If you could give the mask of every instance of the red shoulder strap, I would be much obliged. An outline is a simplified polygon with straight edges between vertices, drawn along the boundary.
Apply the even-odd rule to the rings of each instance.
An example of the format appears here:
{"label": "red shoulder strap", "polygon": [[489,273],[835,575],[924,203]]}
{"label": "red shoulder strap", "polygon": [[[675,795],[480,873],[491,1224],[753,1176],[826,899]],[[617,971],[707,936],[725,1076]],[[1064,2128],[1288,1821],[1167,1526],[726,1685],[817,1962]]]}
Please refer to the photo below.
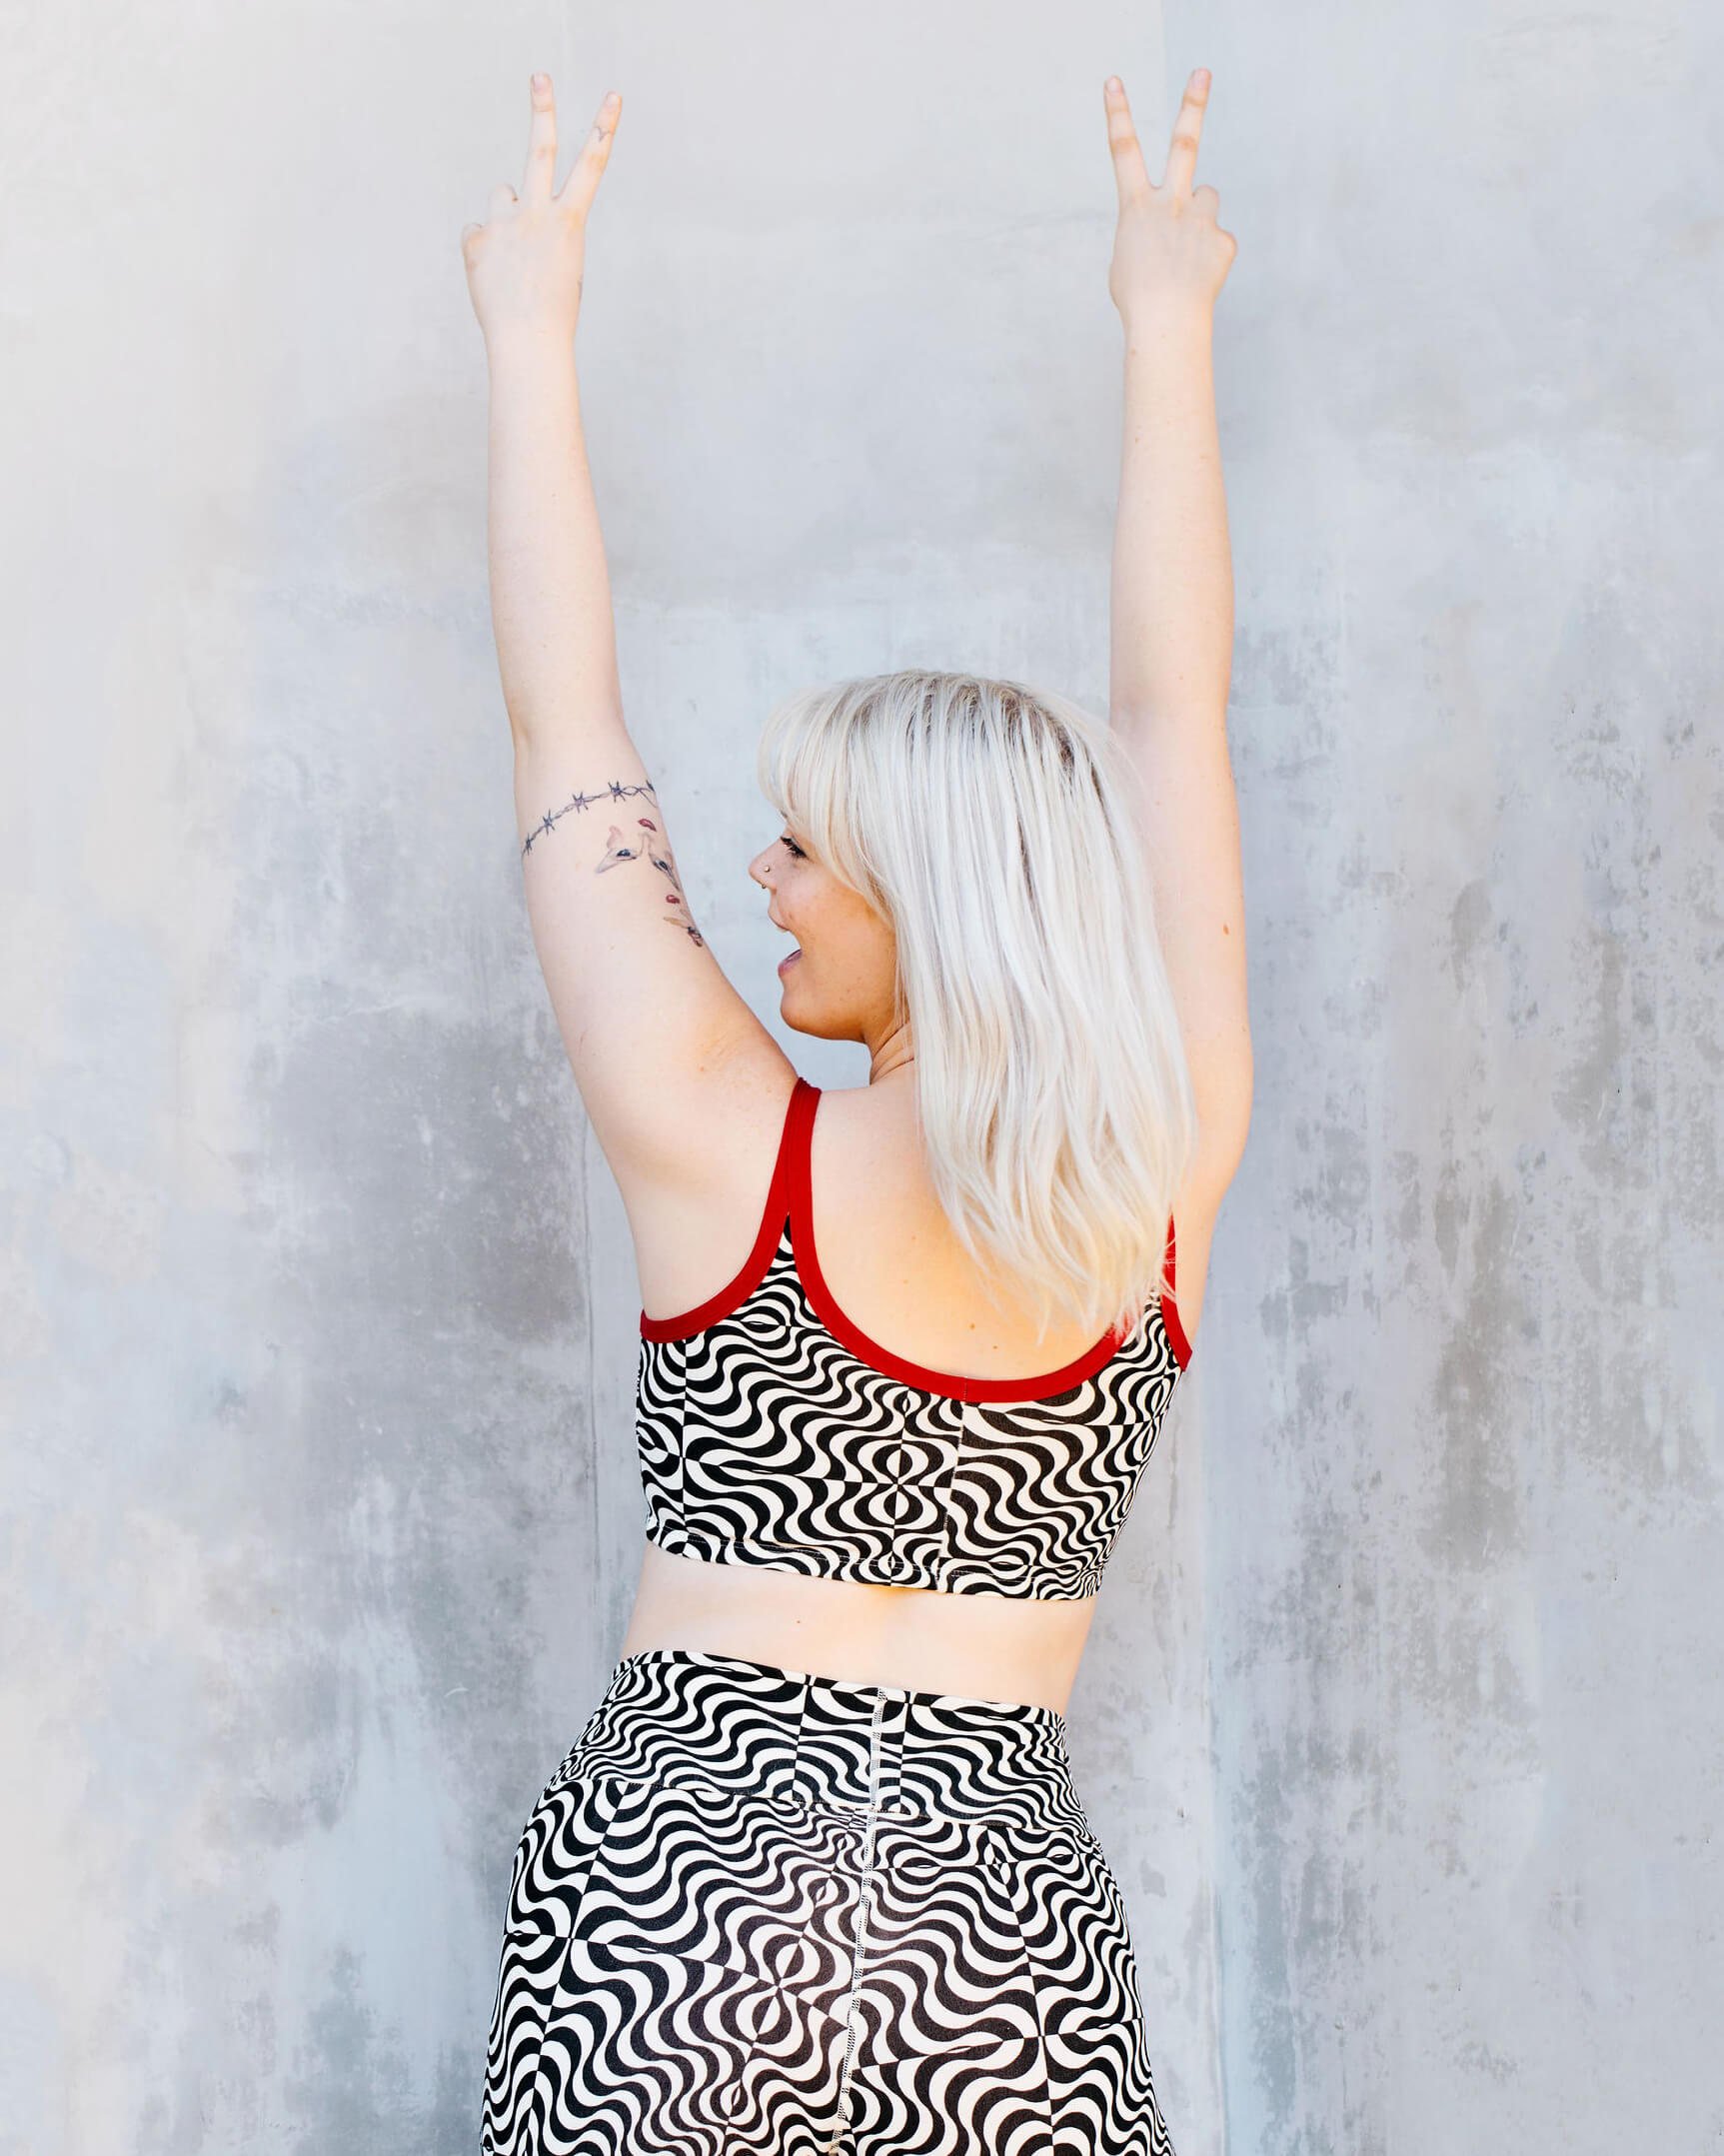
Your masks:
{"label": "red shoulder strap", "polygon": [[1174,1223],[1170,1214],[1168,1223],[1164,1261],[1165,1288],[1160,1298],[1162,1320],[1176,1359],[1183,1370],[1189,1363],[1192,1351],[1172,1296],[1176,1288],[1175,1273],[1175,1259],[1176,1253]]}
{"label": "red shoulder strap", "polygon": [[654,1319],[641,1312],[641,1335],[656,1342],[676,1339],[704,1330],[740,1305],[765,1276],[779,1242],[799,1171],[803,1190],[808,1188],[809,1141],[819,1089],[798,1076],[787,1109],[773,1174],[754,1246],[739,1273],[714,1296],[692,1309],[670,1318]]}
{"label": "red shoulder strap", "polygon": [[781,1158],[786,1184],[786,1205],[800,1246],[808,1239],[799,1229],[799,1222],[807,1222],[812,1208],[812,1136],[821,1089],[800,1078],[788,1110]]}

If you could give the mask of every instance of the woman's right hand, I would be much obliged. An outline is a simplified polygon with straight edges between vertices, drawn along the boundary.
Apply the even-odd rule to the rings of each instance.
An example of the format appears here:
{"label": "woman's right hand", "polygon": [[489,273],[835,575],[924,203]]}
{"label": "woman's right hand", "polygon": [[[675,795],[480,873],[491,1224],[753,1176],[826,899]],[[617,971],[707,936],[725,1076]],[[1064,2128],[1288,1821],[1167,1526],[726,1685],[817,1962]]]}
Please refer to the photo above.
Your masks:
{"label": "woman's right hand", "polygon": [[621,95],[609,92],[560,193],[552,193],[558,148],[555,103],[550,77],[535,75],[531,85],[532,118],[526,170],[521,193],[501,181],[493,191],[486,222],[465,227],[460,238],[472,301],[489,349],[495,341],[520,334],[555,337],[567,344],[575,334],[583,282],[586,220],[608,159],[621,110]]}
{"label": "woman's right hand", "polygon": [[1197,69],[1190,76],[1175,124],[1161,185],[1151,184],[1122,83],[1111,76],[1103,89],[1108,138],[1117,183],[1118,219],[1109,280],[1110,294],[1127,324],[1166,309],[1185,314],[1212,309],[1236,253],[1236,239],[1216,223],[1220,197],[1212,186],[1192,186],[1210,79],[1207,69]]}

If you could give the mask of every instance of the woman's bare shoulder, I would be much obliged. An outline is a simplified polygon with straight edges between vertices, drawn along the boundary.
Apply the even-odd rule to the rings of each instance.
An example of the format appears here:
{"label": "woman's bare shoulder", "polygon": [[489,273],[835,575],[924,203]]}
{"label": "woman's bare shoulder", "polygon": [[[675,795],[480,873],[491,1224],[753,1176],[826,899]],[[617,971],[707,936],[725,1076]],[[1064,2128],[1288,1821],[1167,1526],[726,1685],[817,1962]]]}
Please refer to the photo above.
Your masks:
{"label": "woman's bare shoulder", "polygon": [[618,1177],[631,1223],[645,1311],[655,1318],[673,1317],[710,1299],[737,1275],[757,1240],[798,1076],[790,1060],[763,1028],[705,1070],[698,1084],[682,1088],[678,1140],[663,1156],[668,1166],[657,1173],[633,1167]]}

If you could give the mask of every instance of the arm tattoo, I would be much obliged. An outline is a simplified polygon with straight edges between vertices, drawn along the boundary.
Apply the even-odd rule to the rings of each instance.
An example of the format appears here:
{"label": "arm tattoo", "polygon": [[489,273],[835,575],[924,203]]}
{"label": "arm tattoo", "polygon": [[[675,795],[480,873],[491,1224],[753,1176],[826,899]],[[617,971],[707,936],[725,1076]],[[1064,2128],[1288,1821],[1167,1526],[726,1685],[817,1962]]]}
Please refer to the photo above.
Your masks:
{"label": "arm tattoo", "polygon": [[665,894],[666,911],[661,917],[667,924],[686,932],[697,946],[704,946],[704,940],[690,914],[680,888],[680,882],[668,844],[656,824],[649,818],[641,817],[635,820],[641,836],[628,836],[617,826],[610,827],[606,853],[597,866],[595,873],[604,873],[626,862],[647,858],[668,880],[669,888]]}
{"label": "arm tattoo", "polygon": [[647,795],[656,796],[652,783],[629,784],[613,781],[601,792],[590,796],[578,793],[560,809],[547,813],[528,835],[522,847],[522,854],[524,859],[539,838],[549,833],[562,818],[572,811],[583,811],[601,801],[619,801],[629,797]]}
{"label": "arm tattoo", "polygon": [[[686,933],[699,948],[705,942],[689,912],[669,844],[655,821],[643,815],[635,818],[635,829],[626,836],[622,828],[613,824],[608,831],[606,852],[594,870],[600,875],[625,863],[645,859],[666,878],[669,886],[664,896],[666,911],[659,917],[669,925]],[[570,811],[583,811],[600,802],[615,802],[638,796],[655,794],[651,781],[638,784],[611,782],[605,791],[592,795],[577,794],[561,809],[547,814],[529,835],[523,847],[523,856]]]}

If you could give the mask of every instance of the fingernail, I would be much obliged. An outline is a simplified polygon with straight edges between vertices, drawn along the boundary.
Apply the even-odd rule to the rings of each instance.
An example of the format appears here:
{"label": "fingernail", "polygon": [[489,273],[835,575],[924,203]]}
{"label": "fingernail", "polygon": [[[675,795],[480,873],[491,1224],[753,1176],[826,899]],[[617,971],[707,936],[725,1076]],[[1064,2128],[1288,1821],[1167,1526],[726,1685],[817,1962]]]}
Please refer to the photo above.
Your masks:
{"label": "fingernail", "polygon": [[1197,83],[1204,87],[1208,86],[1210,79],[1210,71],[1205,68],[1200,68],[1194,71],[1194,78]]}
{"label": "fingernail", "polygon": [[1123,89],[1122,81],[1116,74],[1107,78],[1105,87],[1108,91]]}
{"label": "fingernail", "polygon": [[548,82],[548,76],[541,72],[535,72],[532,77],[532,86],[537,89],[545,87]]}

